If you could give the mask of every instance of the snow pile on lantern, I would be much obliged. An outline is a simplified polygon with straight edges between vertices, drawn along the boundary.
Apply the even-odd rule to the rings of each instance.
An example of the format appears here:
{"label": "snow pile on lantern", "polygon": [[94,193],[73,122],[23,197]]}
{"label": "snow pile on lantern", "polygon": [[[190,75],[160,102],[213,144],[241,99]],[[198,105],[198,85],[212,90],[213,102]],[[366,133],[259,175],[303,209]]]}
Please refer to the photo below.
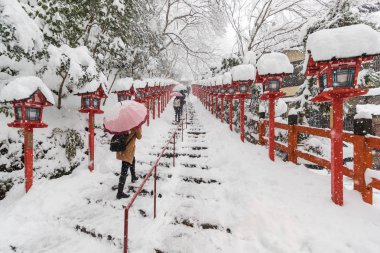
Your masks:
{"label": "snow pile on lantern", "polygon": [[131,78],[127,77],[127,78],[118,79],[115,83],[114,88],[113,90],[117,92],[118,91],[126,91],[130,89],[133,84],[133,78]]}
{"label": "snow pile on lantern", "polygon": [[103,92],[106,93],[108,92],[108,88],[106,85],[104,80],[100,80],[94,79],[94,80],[88,83],[79,90],[78,93],[79,94],[95,93],[96,92],[101,88],[102,88]]}
{"label": "snow pile on lantern", "polygon": [[232,76],[230,72],[227,72],[223,74],[223,84],[231,84],[232,80]]}
{"label": "snow pile on lantern", "polygon": [[258,71],[259,75],[265,75],[284,74],[292,74],[294,70],[294,66],[290,63],[289,59],[285,54],[281,53],[273,52],[274,53],[265,54],[260,58],[257,64]]}
{"label": "snow pile on lantern", "polygon": [[0,97],[0,102],[12,102],[18,100],[23,100],[31,98],[39,90],[45,97],[48,102],[53,105],[55,104],[53,95],[49,88],[44,83],[40,78],[33,76],[26,76],[24,77],[20,77],[12,81],[1,90]]}
{"label": "snow pile on lantern", "polygon": [[247,81],[249,80],[254,81],[256,76],[256,71],[254,66],[250,64],[242,64],[244,65],[239,65],[234,67],[231,69],[231,73],[233,81]]}
{"label": "snow pile on lantern", "polygon": [[310,35],[307,41],[306,49],[309,53],[311,51],[314,61],[327,61],[335,58],[340,59],[369,55],[375,55],[380,54],[380,33],[368,26],[363,24],[355,25],[318,31]]}

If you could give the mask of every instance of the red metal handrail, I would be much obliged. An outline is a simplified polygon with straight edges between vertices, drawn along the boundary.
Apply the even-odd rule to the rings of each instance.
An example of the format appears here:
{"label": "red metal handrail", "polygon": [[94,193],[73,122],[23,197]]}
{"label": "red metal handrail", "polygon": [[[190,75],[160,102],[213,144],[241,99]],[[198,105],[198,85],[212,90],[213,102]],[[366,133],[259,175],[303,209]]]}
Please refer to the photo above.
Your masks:
{"label": "red metal handrail", "polygon": [[[154,180],[154,220],[156,217],[156,200],[157,194],[156,190],[157,182],[156,184],[157,178],[157,166],[160,160],[164,154],[172,140],[173,138],[173,167],[175,167],[175,151],[176,151],[175,147],[177,131],[181,128],[182,136],[182,142],[183,140],[183,123],[184,119],[182,119],[180,123],[172,135],[166,143],[162,150],[160,154],[149,171],[148,173],[143,180],[127,206],[124,211],[125,212],[124,225],[124,253],[128,253],[128,228],[129,214],[129,210],[132,206],[136,199],[143,189],[150,176],[153,174]],[[186,110],[186,116],[187,114],[187,108]]]}

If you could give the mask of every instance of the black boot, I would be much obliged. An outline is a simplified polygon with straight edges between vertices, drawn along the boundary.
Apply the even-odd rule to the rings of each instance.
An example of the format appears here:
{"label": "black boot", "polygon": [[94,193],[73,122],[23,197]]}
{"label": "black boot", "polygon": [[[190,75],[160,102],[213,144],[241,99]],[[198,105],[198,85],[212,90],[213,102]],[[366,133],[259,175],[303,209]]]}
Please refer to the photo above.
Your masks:
{"label": "black boot", "polygon": [[135,173],[135,157],[132,164],[132,165],[130,169],[131,173],[131,182],[133,183],[137,181],[138,179]]}
{"label": "black boot", "polygon": [[118,191],[116,197],[118,199],[124,198],[128,198],[129,196],[130,195],[126,194],[123,192],[125,183],[126,181],[128,169],[127,163],[123,162],[122,165],[121,173],[119,178]]}

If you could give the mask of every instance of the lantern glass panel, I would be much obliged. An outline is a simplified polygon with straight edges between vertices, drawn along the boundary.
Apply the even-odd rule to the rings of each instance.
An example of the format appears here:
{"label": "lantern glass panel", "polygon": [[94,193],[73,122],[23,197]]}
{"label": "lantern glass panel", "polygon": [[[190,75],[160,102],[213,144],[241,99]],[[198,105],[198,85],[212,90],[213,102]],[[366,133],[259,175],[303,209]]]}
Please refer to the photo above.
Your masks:
{"label": "lantern glass panel", "polygon": [[82,100],[83,108],[89,108],[90,106],[90,98],[88,97],[83,97]]}
{"label": "lantern glass panel", "polygon": [[320,89],[321,93],[324,89],[326,89],[328,85],[327,82],[327,73],[324,73],[324,74],[320,76],[320,81],[319,79],[320,83]]}
{"label": "lantern glass panel", "polygon": [[28,107],[30,108],[26,108],[26,119],[30,121],[40,121],[40,115],[41,111],[40,108],[32,108]]}
{"label": "lantern glass panel", "polygon": [[93,100],[93,107],[96,108],[100,108],[100,100],[101,99],[95,98]]}
{"label": "lantern glass panel", "polygon": [[357,70],[354,68],[346,68],[342,69],[339,69],[333,70],[333,86],[334,88],[347,87],[354,87],[355,70]]}
{"label": "lantern glass panel", "polygon": [[270,80],[269,83],[269,91],[272,92],[276,92],[280,90],[280,84],[279,80]]}
{"label": "lantern glass panel", "polygon": [[223,87],[223,89],[221,89],[221,93],[224,94],[226,93],[226,91]]}
{"label": "lantern glass panel", "polygon": [[234,87],[229,87],[228,90],[229,95],[230,94],[234,94],[235,92],[235,91]]}
{"label": "lantern glass panel", "polygon": [[246,93],[248,90],[248,86],[245,84],[241,84],[240,87],[240,92],[242,93]]}
{"label": "lantern glass panel", "polygon": [[22,119],[22,107],[16,107],[15,110],[15,117],[16,121],[21,121]]}

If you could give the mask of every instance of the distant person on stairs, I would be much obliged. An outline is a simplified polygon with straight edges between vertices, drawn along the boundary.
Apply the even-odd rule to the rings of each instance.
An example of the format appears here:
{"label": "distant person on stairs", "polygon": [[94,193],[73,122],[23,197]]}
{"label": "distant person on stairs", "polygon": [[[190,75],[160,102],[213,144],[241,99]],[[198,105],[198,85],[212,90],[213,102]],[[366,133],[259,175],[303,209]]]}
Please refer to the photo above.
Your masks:
{"label": "distant person on stairs", "polygon": [[122,161],[121,173],[119,179],[118,190],[116,198],[118,199],[130,197],[128,195],[123,192],[126,180],[128,173],[128,169],[130,169],[131,173],[131,182],[133,183],[138,179],[135,174],[135,147],[136,139],[141,139],[142,137],[142,131],[141,127],[127,135],[126,134],[125,141],[127,143],[126,147],[124,151],[120,151],[116,153],[116,157],[117,159]]}
{"label": "distant person on stairs", "polygon": [[180,98],[181,103],[180,104],[180,116],[182,117],[183,112],[183,108],[186,103],[185,96],[184,94],[184,96]]}
{"label": "distant person on stairs", "polygon": [[181,105],[181,99],[178,97],[177,96],[174,100],[173,105],[175,112],[175,121],[178,122],[180,121],[180,117]]}

